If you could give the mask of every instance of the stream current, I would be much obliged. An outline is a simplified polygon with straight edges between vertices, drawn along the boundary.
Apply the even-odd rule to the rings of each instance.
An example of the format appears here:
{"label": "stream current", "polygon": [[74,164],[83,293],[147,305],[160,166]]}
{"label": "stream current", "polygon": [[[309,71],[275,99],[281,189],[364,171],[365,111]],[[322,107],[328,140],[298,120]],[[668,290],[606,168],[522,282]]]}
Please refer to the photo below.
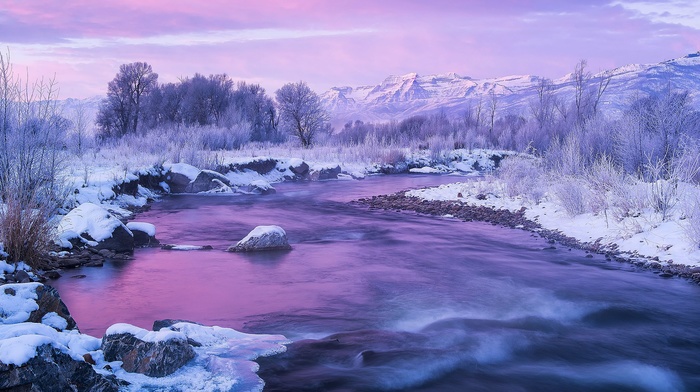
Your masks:
{"label": "stream current", "polygon": [[[261,377],[270,377],[269,389],[282,390],[549,391],[653,391],[700,390],[700,287],[678,278],[664,279],[651,272],[576,250],[550,244],[533,233],[486,224],[368,209],[348,202],[358,198],[462,180],[458,177],[432,175],[392,175],[361,180],[278,184],[275,195],[179,195],[166,197],[135,219],[155,224],[161,243],[214,246],[211,251],[168,251],[155,248],[136,250],[132,260],[106,262],[103,268],[82,268],[66,271],[61,279],[52,281],[83,332],[100,337],[112,323],[125,322],[149,329],[154,320],[168,318],[185,319],[249,332],[282,334],[297,342],[334,336],[352,343],[324,351],[322,345],[313,346],[307,357],[290,362],[283,372],[263,366]],[[279,225],[286,230],[293,251],[242,254],[223,252],[257,225]]]}

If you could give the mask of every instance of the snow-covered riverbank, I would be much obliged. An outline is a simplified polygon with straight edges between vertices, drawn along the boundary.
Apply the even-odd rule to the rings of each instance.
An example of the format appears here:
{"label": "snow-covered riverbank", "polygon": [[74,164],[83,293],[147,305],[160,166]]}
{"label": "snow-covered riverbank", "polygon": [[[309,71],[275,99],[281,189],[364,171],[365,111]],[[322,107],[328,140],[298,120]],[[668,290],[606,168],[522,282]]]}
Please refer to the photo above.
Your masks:
{"label": "snow-covered riverbank", "polygon": [[[583,243],[592,243],[596,242],[609,249],[614,249],[631,258],[642,258],[659,261],[662,265],[677,264],[695,267],[700,266],[700,250],[689,235],[689,223],[680,210],[664,222],[658,213],[648,209],[642,210],[636,215],[619,220],[603,213],[585,213],[572,217],[554,196],[546,194],[539,203],[533,203],[522,195],[511,197],[506,194],[504,183],[495,178],[480,178],[472,181],[455,183],[433,188],[408,191],[405,195],[427,200],[453,201],[475,206],[483,206],[495,209],[503,209],[513,212],[519,211],[524,207],[524,217],[549,230],[556,230]],[[695,189],[687,189],[688,193]]]}

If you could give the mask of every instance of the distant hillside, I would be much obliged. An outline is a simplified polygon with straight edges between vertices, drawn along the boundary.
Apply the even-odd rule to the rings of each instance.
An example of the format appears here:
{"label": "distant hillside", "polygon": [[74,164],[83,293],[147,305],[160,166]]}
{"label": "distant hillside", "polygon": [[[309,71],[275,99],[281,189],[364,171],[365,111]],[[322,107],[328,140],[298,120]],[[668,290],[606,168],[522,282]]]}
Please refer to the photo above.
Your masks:
{"label": "distant hillside", "polygon": [[[488,100],[492,92],[497,96],[499,113],[527,114],[529,105],[536,95],[535,87],[540,83],[541,77],[527,75],[478,80],[460,76],[454,73],[437,75],[420,76],[414,73],[400,76],[388,76],[381,84],[355,87],[335,87],[320,95],[336,126],[355,120],[376,121],[398,120],[414,115],[436,113],[443,110],[448,116],[461,116],[469,106],[475,106],[479,99]],[[700,106],[700,53],[656,64],[638,65],[628,65],[607,71],[612,78],[602,98],[601,109],[615,116],[636,97],[660,90],[670,83],[673,89],[689,90],[695,99],[695,104]],[[570,75],[552,81],[555,94],[562,99],[571,100],[573,91]],[[600,77],[602,73],[592,76]]]}

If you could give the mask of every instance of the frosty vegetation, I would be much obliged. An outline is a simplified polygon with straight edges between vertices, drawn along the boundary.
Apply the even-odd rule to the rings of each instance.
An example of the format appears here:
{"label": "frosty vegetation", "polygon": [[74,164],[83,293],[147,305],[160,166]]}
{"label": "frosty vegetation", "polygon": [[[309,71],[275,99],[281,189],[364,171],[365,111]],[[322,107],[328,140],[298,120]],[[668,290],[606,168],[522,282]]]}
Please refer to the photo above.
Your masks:
{"label": "frosty vegetation", "polygon": [[[0,71],[0,129],[2,140],[0,160],[0,193],[4,204],[0,217],[0,239],[12,260],[33,260],[49,232],[48,218],[61,206],[61,163],[65,154],[84,164],[84,185],[90,183],[90,163],[133,157],[124,166],[125,176],[134,161],[142,165],[185,162],[202,169],[215,169],[226,156],[283,155],[326,162],[358,162],[364,164],[399,165],[415,151],[427,152],[433,166],[451,161],[455,149],[470,150],[480,148],[518,151],[523,154],[504,160],[498,176],[508,195],[522,197],[535,204],[545,197],[555,198],[572,216],[590,211],[618,221],[651,208],[661,221],[681,218],[696,245],[700,243],[700,206],[697,195],[700,167],[700,116],[688,92],[675,90],[671,80],[664,89],[635,97],[621,116],[611,118],[599,110],[611,77],[604,73],[594,77],[583,60],[575,66],[570,78],[573,94],[556,95],[551,81],[542,78],[526,111],[508,114],[499,104],[499,95],[491,93],[471,101],[458,119],[441,113],[382,123],[355,121],[333,130],[319,96],[303,82],[290,83],[277,90],[272,98],[260,85],[234,81],[225,74],[188,76],[174,83],[161,83],[150,65],[140,62],[122,65],[114,79],[107,84],[107,96],[101,104],[94,124],[87,122],[84,112],[58,114],[52,104],[57,96],[53,80],[31,83],[15,75],[7,54],[2,59]],[[696,193],[687,198],[689,188]]]}

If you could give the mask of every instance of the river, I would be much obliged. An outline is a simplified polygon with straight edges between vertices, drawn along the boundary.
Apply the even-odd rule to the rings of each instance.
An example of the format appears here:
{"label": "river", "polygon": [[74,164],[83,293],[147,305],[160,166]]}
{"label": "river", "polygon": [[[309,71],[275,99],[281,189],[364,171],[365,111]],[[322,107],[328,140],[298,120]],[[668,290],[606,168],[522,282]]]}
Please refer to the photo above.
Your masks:
{"label": "river", "polygon": [[[272,390],[374,390],[637,391],[700,390],[700,287],[678,278],[664,279],[648,271],[556,245],[556,249],[533,233],[485,224],[369,209],[347,203],[357,198],[461,180],[457,177],[432,175],[394,175],[361,180],[277,184],[277,194],[265,196],[223,195],[183,195],[166,197],[136,219],[155,224],[161,243],[211,245],[211,251],[135,250],[133,260],[106,262],[104,267],[72,269],[51,284],[57,288],[83,333],[101,336],[112,323],[126,322],[150,329],[153,320],[167,318],[185,319],[249,332],[282,334],[301,343],[301,354],[284,359],[284,370],[270,359],[260,372]],[[286,229],[293,251],[243,254],[223,252],[257,225],[276,224]],[[333,339],[349,344],[326,349],[310,340],[337,334]]]}

